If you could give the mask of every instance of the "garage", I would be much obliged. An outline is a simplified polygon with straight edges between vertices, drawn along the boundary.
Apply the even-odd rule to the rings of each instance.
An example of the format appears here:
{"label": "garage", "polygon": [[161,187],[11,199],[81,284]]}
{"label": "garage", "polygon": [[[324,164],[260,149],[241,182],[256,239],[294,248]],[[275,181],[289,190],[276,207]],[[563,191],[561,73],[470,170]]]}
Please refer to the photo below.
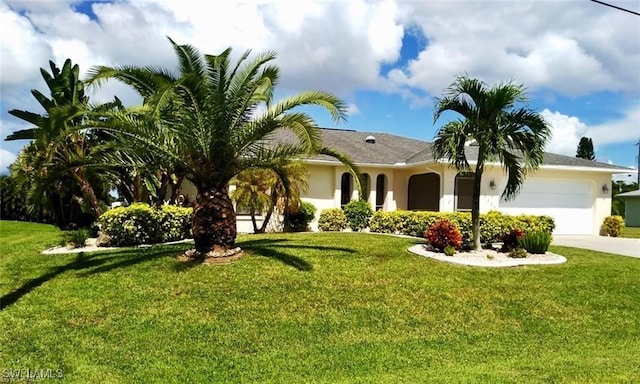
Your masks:
{"label": "garage", "polygon": [[587,180],[527,179],[523,185],[519,195],[512,201],[500,201],[500,211],[509,214],[523,214],[546,215],[554,217],[556,225],[554,234],[594,234],[594,188],[592,182]]}

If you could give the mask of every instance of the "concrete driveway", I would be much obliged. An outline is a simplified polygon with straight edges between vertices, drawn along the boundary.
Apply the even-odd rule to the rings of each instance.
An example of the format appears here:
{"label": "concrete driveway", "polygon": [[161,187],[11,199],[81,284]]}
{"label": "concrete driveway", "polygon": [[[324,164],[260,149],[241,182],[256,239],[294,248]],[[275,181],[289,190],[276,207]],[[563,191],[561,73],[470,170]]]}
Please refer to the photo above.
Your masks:
{"label": "concrete driveway", "polygon": [[619,238],[589,235],[554,235],[552,244],[556,245],[572,247],[592,250],[640,258],[640,239]]}

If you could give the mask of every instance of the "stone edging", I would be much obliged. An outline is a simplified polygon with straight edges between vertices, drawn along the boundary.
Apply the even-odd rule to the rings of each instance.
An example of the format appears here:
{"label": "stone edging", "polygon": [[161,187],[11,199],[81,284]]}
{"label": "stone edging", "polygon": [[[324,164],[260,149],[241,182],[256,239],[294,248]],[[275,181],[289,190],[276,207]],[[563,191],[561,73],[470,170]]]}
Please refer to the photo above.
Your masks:
{"label": "stone edging", "polygon": [[[548,252],[543,255],[530,255],[526,258],[510,258],[495,251],[465,252],[457,254],[453,256],[447,256],[443,254],[433,252],[426,250],[424,244],[420,244],[412,246],[408,250],[412,253],[437,260],[461,265],[487,267],[510,267],[526,265],[550,265],[566,263],[567,259],[563,256]],[[494,256],[490,259],[487,255]]]}

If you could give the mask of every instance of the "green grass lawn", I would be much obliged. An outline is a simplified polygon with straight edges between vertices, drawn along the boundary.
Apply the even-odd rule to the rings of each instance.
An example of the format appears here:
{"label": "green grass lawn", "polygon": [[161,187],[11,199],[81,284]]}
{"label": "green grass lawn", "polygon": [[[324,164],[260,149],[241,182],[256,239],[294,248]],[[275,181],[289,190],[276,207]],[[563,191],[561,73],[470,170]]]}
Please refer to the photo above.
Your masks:
{"label": "green grass lawn", "polygon": [[620,237],[631,238],[640,238],[640,227],[625,227],[622,231]]}
{"label": "green grass lawn", "polygon": [[189,265],[175,259],[188,245],[159,246],[77,255],[41,255],[39,251],[58,242],[60,233],[48,226],[0,221],[0,376],[8,369],[62,369],[65,382],[82,383],[157,382],[194,383],[217,382],[331,383],[468,382],[512,383],[533,382],[583,383],[588,382],[632,382],[640,378],[640,279],[640,259],[552,246],[552,251],[568,257],[568,263],[557,266],[532,266],[503,269],[475,268],[442,263],[408,253],[406,249],[416,240],[377,235],[351,233],[281,234],[239,237],[239,244],[247,254],[235,263],[221,266]]}

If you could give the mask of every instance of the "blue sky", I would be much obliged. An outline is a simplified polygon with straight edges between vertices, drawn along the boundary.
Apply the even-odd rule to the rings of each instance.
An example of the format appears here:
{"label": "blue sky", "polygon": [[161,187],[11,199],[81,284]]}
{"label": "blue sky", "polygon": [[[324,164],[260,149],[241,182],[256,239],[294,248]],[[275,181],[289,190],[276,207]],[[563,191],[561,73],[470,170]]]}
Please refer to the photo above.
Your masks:
{"label": "blue sky", "polygon": [[[433,98],[440,96],[457,74],[466,73],[492,84],[511,79],[527,86],[531,107],[539,110],[552,127],[554,135],[546,150],[573,156],[581,135],[593,138],[598,160],[628,167],[637,165],[638,147],[634,145],[640,137],[640,17],[584,0],[516,2],[500,1],[325,1],[301,0],[294,3],[273,0],[217,2],[216,12],[205,12],[197,1],[157,0],[104,2],[0,0],[1,55],[0,80],[0,136],[5,137],[14,130],[27,127],[6,113],[12,108],[40,111],[29,92],[33,88],[47,90],[38,71],[52,59],[60,65],[68,56],[85,71],[94,65],[149,64],[174,68],[175,60],[165,36],[196,46],[203,52],[216,53],[231,45],[237,54],[248,48],[255,51],[276,50],[282,73],[279,95],[307,89],[321,89],[337,93],[351,106],[349,120],[336,126],[322,111],[312,112],[321,126],[391,133],[430,141],[444,120],[433,125]],[[135,95],[120,84],[111,83],[93,92],[93,101],[106,101],[116,94],[130,104],[139,102]],[[5,169],[25,143],[0,142],[0,168]],[[640,0],[611,1],[630,10],[640,11]]]}

